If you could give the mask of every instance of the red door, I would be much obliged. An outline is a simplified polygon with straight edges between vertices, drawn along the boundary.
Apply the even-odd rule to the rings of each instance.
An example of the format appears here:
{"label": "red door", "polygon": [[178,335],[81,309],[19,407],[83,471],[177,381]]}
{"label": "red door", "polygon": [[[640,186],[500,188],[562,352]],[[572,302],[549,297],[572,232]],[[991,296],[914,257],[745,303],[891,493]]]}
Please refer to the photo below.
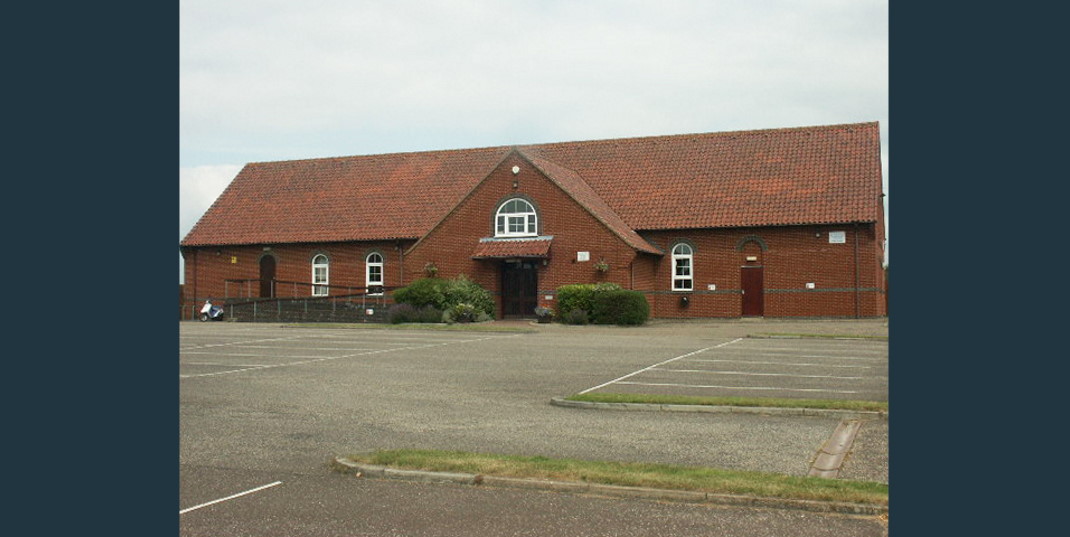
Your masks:
{"label": "red door", "polygon": [[756,267],[742,267],[741,274],[741,287],[743,292],[742,311],[742,316],[760,316],[764,315],[764,298],[763,267],[758,266]]}
{"label": "red door", "polygon": [[276,261],[273,255],[264,255],[260,261],[260,297],[265,298],[272,298],[275,296],[274,291],[274,283],[276,267]]}

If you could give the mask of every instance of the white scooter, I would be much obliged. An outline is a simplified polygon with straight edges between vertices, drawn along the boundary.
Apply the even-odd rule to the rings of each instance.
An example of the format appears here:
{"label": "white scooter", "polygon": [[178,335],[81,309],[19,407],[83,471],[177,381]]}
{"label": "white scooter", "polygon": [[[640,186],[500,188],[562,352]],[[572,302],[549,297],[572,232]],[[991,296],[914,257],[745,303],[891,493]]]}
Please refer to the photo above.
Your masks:
{"label": "white scooter", "polygon": [[205,303],[200,312],[200,321],[219,320],[223,320],[224,311],[222,307],[213,305],[208,298]]}

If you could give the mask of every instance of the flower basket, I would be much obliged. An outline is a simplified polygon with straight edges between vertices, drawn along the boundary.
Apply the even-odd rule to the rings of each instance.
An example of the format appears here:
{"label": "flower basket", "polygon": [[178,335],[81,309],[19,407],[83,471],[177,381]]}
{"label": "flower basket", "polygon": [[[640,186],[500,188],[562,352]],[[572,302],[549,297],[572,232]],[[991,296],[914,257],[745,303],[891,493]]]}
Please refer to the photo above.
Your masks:
{"label": "flower basket", "polygon": [[535,313],[537,322],[543,324],[552,322],[554,315],[554,313],[552,309],[540,306],[535,308]]}

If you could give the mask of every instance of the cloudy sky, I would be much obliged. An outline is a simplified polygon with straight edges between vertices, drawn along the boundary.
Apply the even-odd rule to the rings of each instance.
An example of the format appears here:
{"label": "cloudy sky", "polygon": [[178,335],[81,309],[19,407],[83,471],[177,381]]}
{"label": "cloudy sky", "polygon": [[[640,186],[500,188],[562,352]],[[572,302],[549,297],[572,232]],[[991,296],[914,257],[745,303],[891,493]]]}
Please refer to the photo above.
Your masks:
{"label": "cloudy sky", "polygon": [[888,190],[888,0],[658,0],[366,0],[180,0],[180,241],[246,162],[268,161],[519,144],[880,121],[886,194]]}

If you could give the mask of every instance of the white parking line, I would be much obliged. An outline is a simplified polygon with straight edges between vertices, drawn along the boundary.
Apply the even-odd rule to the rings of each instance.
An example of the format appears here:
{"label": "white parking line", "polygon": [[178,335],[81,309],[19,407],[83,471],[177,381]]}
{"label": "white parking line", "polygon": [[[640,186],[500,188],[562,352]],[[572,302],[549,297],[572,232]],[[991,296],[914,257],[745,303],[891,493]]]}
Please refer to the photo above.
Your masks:
{"label": "white parking line", "polygon": [[[869,357],[842,356],[832,355],[801,355],[790,353],[775,353],[753,352],[749,352],[748,356],[778,357],[801,358],[812,358],[838,360],[858,361],[881,362],[884,358],[879,356]],[[742,349],[731,349],[736,352]]]}
{"label": "white parking line", "polygon": [[200,349],[240,345],[255,343],[292,340],[300,338],[300,336],[293,336],[295,337],[261,339],[246,341],[222,343],[199,345],[187,347],[180,347],[180,351],[185,350]]}
{"label": "white parking line", "polygon": [[714,346],[705,348],[672,358],[618,378],[614,380],[579,392],[579,394],[584,394],[602,388],[611,384],[617,383],[625,379],[655,368],[672,362],[681,359],[696,355],[711,349],[723,347],[743,340],[743,338],[737,338],[737,339]]}
{"label": "white parking line", "polygon": [[241,349],[264,349],[287,350],[294,349],[294,350],[317,351],[343,351],[366,350],[373,350],[373,348],[335,347],[309,347],[304,345],[288,346],[252,345],[241,345]]}
{"label": "white parking line", "polygon": [[[185,351],[181,354],[190,355],[228,356],[231,357],[265,357],[265,353],[227,353],[209,352]],[[286,358],[306,359],[321,358],[321,355],[301,356],[303,355],[285,355]],[[351,350],[372,350],[370,349],[348,349]]]}
{"label": "white parking line", "polygon": [[261,370],[266,369],[310,364],[360,356],[368,356],[378,354],[409,350],[416,350],[449,345],[457,343],[469,343],[509,337],[516,337],[523,334],[516,334],[507,336],[491,336],[475,339],[459,340],[455,340],[443,343],[437,343],[398,348],[382,349],[331,357],[316,357],[312,359],[276,364],[253,368],[237,369],[233,370],[210,373],[186,375],[180,375],[180,378],[194,378],[218,376],[253,370]]}
{"label": "white parking line", "polygon": [[833,365],[817,363],[802,363],[782,362],[762,361],[740,360],[716,359],[691,359],[682,361],[690,362],[713,363],[740,363],[758,365],[773,365],[782,366],[805,367],[840,368],[869,369],[875,368],[874,366],[856,365]]}
{"label": "white parking line", "polygon": [[[854,347],[847,349],[829,348],[831,347],[821,348],[803,348],[805,347],[793,348],[763,347],[756,347],[759,349],[763,351],[774,351],[792,353],[799,352],[800,350],[814,352],[844,352],[866,354],[874,354],[879,355],[887,353],[884,349],[861,349]],[[753,349],[754,347],[741,347],[733,349],[738,352],[742,352]]]}
{"label": "white parking line", "polygon": [[180,515],[198,509],[222,502],[240,497],[282,484],[281,480],[265,485],[229,496],[184,509],[179,512]]}
{"label": "white parking line", "polygon": [[217,366],[218,367],[233,367],[250,368],[265,367],[270,364],[229,364],[213,362],[185,362],[181,365]]}
{"label": "white parking line", "polygon": [[766,390],[785,391],[808,392],[819,392],[849,394],[855,394],[860,392],[855,391],[839,390],[787,388],[752,386],[730,386],[708,385],[696,385],[668,383],[651,383],[629,382],[619,382],[619,384],[628,385],[653,386],[676,387],[699,388],[734,389],[745,390]]}
{"label": "white parking line", "polygon": [[[784,377],[791,378],[812,378],[825,379],[848,380],[865,380],[867,377],[850,377],[837,376],[815,375],[801,375],[774,373],[765,373],[743,372],[730,371],[702,370],[674,369],[656,368],[657,371],[665,371],[677,373],[701,373],[725,375],[750,376]],[[878,378],[876,377],[869,377],[867,378]]]}
{"label": "white parking line", "polygon": [[236,373],[240,372],[261,369],[263,369],[271,366],[261,365],[263,366],[233,366],[239,368],[235,369],[231,369],[223,372],[210,374],[188,375],[179,374],[180,379],[183,378],[202,377],[207,376],[214,376],[224,374]]}

